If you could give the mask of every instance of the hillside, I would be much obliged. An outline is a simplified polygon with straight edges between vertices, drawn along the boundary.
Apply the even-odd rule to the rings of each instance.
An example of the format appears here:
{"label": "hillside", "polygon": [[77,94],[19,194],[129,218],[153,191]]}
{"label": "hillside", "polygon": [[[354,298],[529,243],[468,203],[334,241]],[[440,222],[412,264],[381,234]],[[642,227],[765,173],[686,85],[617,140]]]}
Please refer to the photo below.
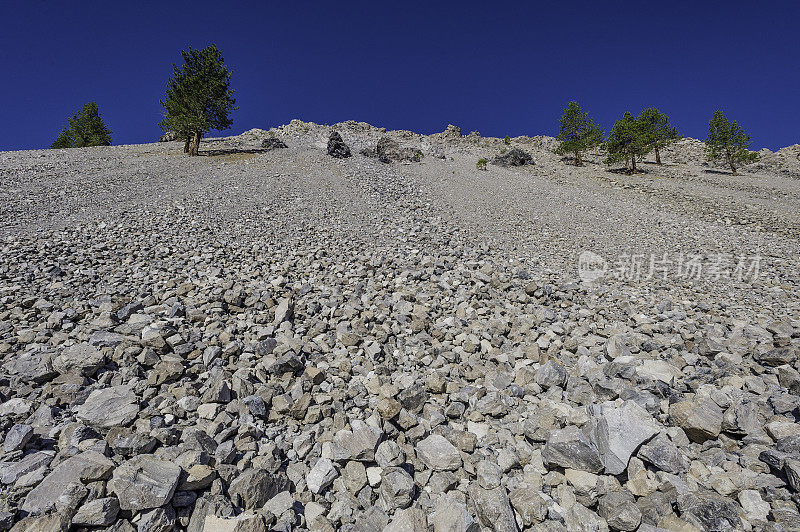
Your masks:
{"label": "hillside", "polygon": [[[640,174],[628,175],[602,165],[600,155],[588,154],[581,169],[553,154],[552,137],[485,138],[453,128],[429,136],[348,122],[331,126],[296,121],[274,129],[204,140],[199,158],[184,156],[181,142],[60,150],[0,152],[0,530],[53,530],[113,525],[112,530],[609,530],[792,530],[800,517],[796,503],[800,479],[800,361],[800,145],[761,154],[761,161],[734,175],[704,161],[702,142],[684,138],[662,154],[664,167],[645,160]],[[372,152],[385,135],[422,160],[382,163]],[[530,165],[502,168],[491,161],[515,147],[533,156]],[[354,155],[340,160],[325,153],[330,131],[338,131]],[[262,148],[265,138],[284,140],[288,148]],[[486,172],[475,169],[478,158],[489,159]]]}

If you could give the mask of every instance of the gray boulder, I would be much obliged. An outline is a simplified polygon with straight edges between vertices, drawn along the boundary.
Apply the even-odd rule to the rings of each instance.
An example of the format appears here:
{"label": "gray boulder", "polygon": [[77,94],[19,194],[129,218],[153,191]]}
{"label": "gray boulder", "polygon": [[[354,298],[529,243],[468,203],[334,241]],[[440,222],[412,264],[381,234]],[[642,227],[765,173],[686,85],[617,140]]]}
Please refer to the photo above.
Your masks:
{"label": "gray boulder", "polygon": [[137,524],[137,532],[169,532],[173,530],[177,517],[176,513],[172,506],[168,505],[167,506],[156,508],[142,513]]}
{"label": "gray boulder", "polygon": [[212,515],[207,515],[203,524],[202,531],[225,532],[267,532],[268,529],[264,522],[264,517],[259,514],[249,512],[245,512],[237,516],[225,517],[219,517]]}
{"label": "gray boulder", "polygon": [[663,471],[674,474],[679,474],[688,470],[689,466],[689,461],[674,443],[665,436],[657,436],[648,442],[640,448],[637,454],[638,457]]}
{"label": "gray boulder", "polygon": [[423,510],[419,508],[410,508],[397,510],[388,526],[381,532],[428,532],[427,519]]}
{"label": "gray boulder", "polygon": [[450,443],[447,439],[438,434],[433,434],[416,444],[416,452],[421,461],[430,469],[437,471],[448,471],[457,470],[461,465],[462,461],[460,453],[457,448]]}
{"label": "gray boulder", "polygon": [[613,530],[628,531],[636,530],[641,522],[642,516],[642,512],[637,506],[633,494],[626,490],[620,490],[608,494],[600,498],[598,505],[598,514],[606,520],[608,524]]}
{"label": "gray boulder", "polygon": [[118,497],[121,509],[137,511],[160,507],[168,503],[172,497],[178,484],[181,473],[181,467],[175,464],[158,458],[153,455],[140,455],[134,457],[118,466],[108,484],[108,489]]}
{"label": "gray boulder", "polygon": [[742,529],[742,523],[739,515],[741,510],[734,500],[706,491],[684,494],[678,497],[677,502],[682,518],[702,530],[713,532],[724,532]]}
{"label": "gray boulder", "polygon": [[329,486],[338,476],[338,472],[330,459],[326,458],[320,458],[308,474],[306,478],[306,484],[311,492],[317,494]]}
{"label": "gray boulder", "polygon": [[50,380],[57,376],[58,372],[53,369],[51,354],[36,352],[30,352],[3,361],[3,368],[9,373],[24,381],[32,381],[38,384],[41,384]]}
{"label": "gray boulder", "polygon": [[93,376],[105,361],[105,357],[101,351],[96,347],[89,344],[77,344],[72,346],[68,347],[53,359],[53,369],[61,374],[72,372],[77,372],[85,376]]}
{"label": "gray boulder", "polygon": [[523,526],[528,527],[542,521],[546,518],[548,512],[549,498],[540,492],[534,490],[525,485],[521,487],[510,491],[509,496],[511,505],[520,517]]}
{"label": "gray boulder", "polygon": [[115,347],[123,342],[125,338],[122,334],[100,330],[102,331],[97,331],[90,336],[88,344],[99,347]]}
{"label": "gray boulder", "polygon": [[448,495],[441,495],[437,501],[434,510],[429,519],[429,524],[432,525],[434,532],[479,532],[480,526],[469,512],[464,504]]}
{"label": "gray boulder", "polygon": [[99,429],[109,429],[113,427],[126,426],[136,418],[139,412],[138,402],[135,393],[127,386],[122,385],[93,391],[82,405],[77,408],[77,418],[92,427]]}
{"label": "gray boulder", "polygon": [[114,497],[106,497],[87,502],[80,507],[72,520],[73,526],[108,526],[114,523],[120,510],[119,501]]}
{"label": "gray boulder", "polygon": [[610,407],[598,405],[593,406],[594,416],[591,423],[590,434],[592,441],[599,451],[606,473],[616,475],[622,473],[627,467],[630,457],[639,447],[643,443],[658,433],[659,429],[652,417],[648,412],[632,401],[626,401],[621,407]]}
{"label": "gray boulder", "polygon": [[348,460],[371,461],[375,460],[375,453],[382,436],[380,429],[371,426],[360,420],[352,420],[351,425],[352,431],[342,430],[335,435],[334,440],[335,452],[332,458],[339,461]]}
{"label": "gray boulder", "polygon": [[552,360],[550,360],[539,368],[536,372],[535,379],[536,383],[546,389],[553,387],[563,387],[567,380],[568,375],[566,369],[560,364]]}
{"label": "gray boulder", "polygon": [[763,365],[774,367],[777,367],[786,364],[793,364],[797,357],[797,348],[790,346],[773,349],[763,353],[754,354],[753,359]]}
{"label": "gray boulder", "polygon": [[472,483],[469,490],[470,498],[476,514],[481,525],[497,532],[516,532],[518,529],[514,513],[509,500],[505,487],[500,486],[492,489],[485,489],[476,483]]}
{"label": "gray boulder", "polygon": [[237,505],[249,510],[260,508],[273,497],[279,493],[291,489],[291,482],[283,475],[269,473],[262,469],[248,469],[232,481],[228,490],[231,500]]}
{"label": "gray boulder", "polygon": [[115,464],[109,459],[101,454],[94,451],[85,451],[58,464],[26,497],[22,505],[22,510],[34,515],[45,513],[54,508],[59,498],[69,490],[76,483],[80,485],[84,482],[107,479]]}
{"label": "gray boulder", "polygon": [[400,508],[406,508],[411,504],[415,490],[415,486],[414,481],[410,474],[403,469],[398,467],[390,467],[382,471],[379,492],[381,505],[386,512]]}
{"label": "gray boulder", "polygon": [[596,473],[602,472],[604,466],[599,451],[587,434],[577,427],[572,425],[553,431],[548,438],[542,453],[542,458],[546,464]]}
{"label": "gray boulder", "polygon": [[32,437],[34,430],[32,426],[24,424],[16,424],[11,427],[6,434],[3,444],[3,452],[8,453],[24,449],[25,447]]}
{"label": "gray boulder", "polygon": [[669,411],[669,415],[672,422],[683,429],[691,440],[699,443],[715,438],[720,434],[724,417],[722,409],[710,400],[706,399],[701,400],[693,399],[671,404]]}
{"label": "gray boulder", "polygon": [[0,484],[13,484],[20,478],[25,475],[34,471],[47,467],[53,459],[54,455],[54,451],[38,451],[26,455],[16,462],[0,462]]}

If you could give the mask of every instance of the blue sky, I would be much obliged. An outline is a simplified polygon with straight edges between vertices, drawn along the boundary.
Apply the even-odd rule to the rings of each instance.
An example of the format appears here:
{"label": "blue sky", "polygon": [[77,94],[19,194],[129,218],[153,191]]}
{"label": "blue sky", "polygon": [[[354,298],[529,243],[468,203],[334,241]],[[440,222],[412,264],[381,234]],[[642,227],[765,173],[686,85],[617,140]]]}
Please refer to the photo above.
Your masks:
{"label": "blue sky", "polygon": [[800,1],[645,1],[497,2],[205,2],[57,2],[4,0],[0,20],[0,64],[5,80],[0,85],[0,150],[49,147],[70,115],[88,101],[96,101],[116,144],[149,142],[159,137],[160,103],[173,62],[180,61],[179,49],[218,44],[232,73],[238,105],[230,135],[255,127],[268,128],[298,118],[326,124],[353,118],[389,128],[431,133],[442,130],[449,122],[490,136],[556,134],[558,118],[569,100],[577,99],[607,131],[626,109],[636,113],[650,105],[667,112],[682,134],[704,139],[712,112],[720,107],[752,136],[754,148],[780,148],[800,141]]}

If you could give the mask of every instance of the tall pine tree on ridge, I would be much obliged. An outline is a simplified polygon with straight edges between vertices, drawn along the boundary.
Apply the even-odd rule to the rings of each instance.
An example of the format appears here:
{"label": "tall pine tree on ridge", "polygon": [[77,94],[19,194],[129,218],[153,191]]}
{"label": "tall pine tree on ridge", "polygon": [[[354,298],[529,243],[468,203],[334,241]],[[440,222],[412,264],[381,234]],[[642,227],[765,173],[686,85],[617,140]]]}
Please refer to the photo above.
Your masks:
{"label": "tall pine tree on ridge", "polygon": [[220,50],[213,44],[201,50],[190,49],[181,52],[185,64],[180,66],[173,64],[173,75],[169,80],[165,99],[160,101],[164,109],[164,118],[159,125],[165,131],[172,131],[186,140],[184,150],[191,156],[198,156],[200,139],[212,129],[221,130],[227,129],[234,123],[229,116],[230,111],[237,109],[230,84],[231,73],[226,66]]}

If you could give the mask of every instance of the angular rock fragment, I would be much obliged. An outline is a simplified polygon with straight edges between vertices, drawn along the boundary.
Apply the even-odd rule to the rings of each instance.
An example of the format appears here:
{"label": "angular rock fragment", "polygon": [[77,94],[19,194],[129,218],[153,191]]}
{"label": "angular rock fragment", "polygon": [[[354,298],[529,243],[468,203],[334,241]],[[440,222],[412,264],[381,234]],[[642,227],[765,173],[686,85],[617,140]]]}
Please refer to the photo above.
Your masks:
{"label": "angular rock fragment", "polygon": [[707,400],[686,400],[670,405],[669,415],[672,422],[684,430],[689,438],[700,443],[712,438],[716,438],[721,433],[723,418],[723,412],[714,402]]}
{"label": "angular rock fragment", "polygon": [[432,525],[434,532],[479,532],[480,526],[468,511],[465,505],[446,495],[442,495],[438,500],[432,513],[429,518],[429,524]]}
{"label": "angular rock fragment", "polygon": [[177,516],[175,511],[172,506],[166,506],[142,512],[137,523],[137,531],[157,532],[164,532],[172,530],[176,521]]}
{"label": "angular rock fragment", "polygon": [[550,360],[536,371],[535,382],[546,389],[553,387],[563,387],[567,380],[567,373],[565,368],[560,364],[552,360]]}
{"label": "angular rock fragment", "polygon": [[483,526],[499,532],[516,532],[518,529],[513,511],[505,487],[496,487],[492,489],[486,489],[474,483],[470,487],[469,493],[471,501],[475,508],[475,512],[478,517],[479,521]]}
{"label": "angular rock fragment", "polygon": [[82,505],[72,519],[73,526],[107,526],[111,525],[115,522],[120,509],[118,500],[114,497],[107,497],[105,498],[95,499]]}
{"label": "angular rock fragment", "polygon": [[14,484],[18,479],[27,474],[40,469],[46,468],[53,459],[54,451],[38,451],[27,454],[17,461],[0,462],[0,483],[5,484]]}
{"label": "angular rock fragment", "polygon": [[125,337],[121,334],[107,331],[97,331],[92,334],[89,340],[90,345],[98,347],[115,347],[122,343]]}
{"label": "angular rock fragment", "polygon": [[211,515],[206,516],[201,531],[226,532],[267,532],[268,530],[262,515],[251,512],[246,512],[234,517],[219,517]]}
{"label": "angular rock fragment", "polygon": [[383,137],[377,142],[376,153],[378,158],[381,162],[388,163],[402,161],[419,162],[422,156],[422,152],[409,147],[402,147],[395,141],[388,137]]}
{"label": "angular rock fragment", "polygon": [[777,367],[782,365],[794,363],[798,356],[796,348],[789,346],[772,349],[766,352],[754,355],[753,358],[762,365]]}
{"label": "angular rock fragment", "polygon": [[351,431],[344,430],[337,433],[334,439],[334,444],[337,449],[334,459],[339,460],[350,460],[373,461],[375,457],[375,453],[381,438],[382,434],[380,430],[365,423],[359,420],[355,420],[351,422]]}
{"label": "angular rock fragment", "polygon": [[134,420],[139,412],[138,400],[134,392],[127,386],[122,385],[93,391],[82,405],[77,408],[76,417],[90,426],[99,429],[109,429],[113,427],[126,426]]}
{"label": "angular rock fragment", "polygon": [[636,530],[641,522],[642,514],[639,508],[635,503],[635,498],[628,490],[622,490],[607,494],[599,499],[598,508],[598,514],[605,519],[608,524],[613,530],[630,531]]}
{"label": "angular rock fragment", "polygon": [[513,508],[520,517],[524,527],[528,527],[545,520],[548,512],[548,501],[543,494],[529,487],[525,486],[514,490],[510,490],[509,499]]}
{"label": "angular rock fragment", "polygon": [[379,492],[382,508],[387,512],[400,508],[407,508],[412,502],[415,490],[415,486],[414,481],[410,474],[403,469],[398,467],[391,467],[383,470],[381,474],[381,482]]}
{"label": "angular rock fragment", "polygon": [[35,515],[45,513],[54,508],[58,500],[73,484],[105,479],[111,474],[114,464],[110,459],[94,451],[86,451],[64,461],[56,466],[35,488],[28,493],[21,507],[24,511]]}
{"label": "angular rock fragment", "polygon": [[689,462],[677,446],[665,436],[657,436],[639,448],[637,456],[661,470],[674,474],[680,474],[688,470],[689,466]]}
{"label": "angular rock fragment", "polygon": [[594,414],[590,430],[590,438],[598,450],[606,473],[614,475],[620,474],[627,468],[629,459],[642,443],[648,440],[658,433],[659,429],[649,413],[632,401],[626,401],[621,407],[614,407],[595,405],[593,409]]}
{"label": "angular rock fragment", "polygon": [[284,476],[280,474],[272,474],[262,469],[251,469],[246,470],[231,482],[228,491],[232,501],[237,505],[249,510],[260,508],[269,500],[280,492],[291,489],[291,482]]}
{"label": "angular rock fragment", "polygon": [[427,467],[435,471],[450,471],[457,470],[461,465],[462,461],[460,453],[447,439],[437,434],[433,434],[416,444],[416,449],[417,455]]}
{"label": "angular rock fragment", "polygon": [[308,474],[306,478],[306,483],[309,489],[313,493],[319,493],[329,486],[339,476],[338,472],[330,459],[326,458],[320,458]]}
{"label": "angular rock fragment", "polygon": [[407,508],[396,510],[391,521],[381,532],[427,532],[428,528],[426,515],[421,508]]}
{"label": "angular rock fragment", "polygon": [[701,491],[694,493],[687,493],[678,497],[677,502],[681,517],[691,524],[703,530],[718,531],[739,530],[743,527],[739,514],[739,507],[733,500],[710,492]]}
{"label": "angular rock fragment", "polygon": [[161,507],[169,502],[173,495],[178,484],[181,472],[181,468],[176,464],[159,459],[152,455],[138,455],[121,464],[115,469],[112,477],[108,484],[109,491],[115,494],[119,501],[121,509],[137,511]]}
{"label": "angular rock fragment", "polygon": [[3,452],[9,453],[23,449],[33,436],[34,430],[32,426],[23,424],[16,424],[11,427],[6,434],[3,444]]}
{"label": "angular rock fragment", "polygon": [[96,347],[89,344],[76,344],[65,349],[53,359],[53,369],[62,374],[73,372],[77,372],[86,376],[93,376],[103,364],[105,360],[104,354]]}
{"label": "angular rock fragment", "polygon": [[585,471],[592,473],[600,473],[604,467],[599,450],[587,435],[578,427],[571,425],[561,429],[551,432],[542,452],[542,458],[546,464]]}

